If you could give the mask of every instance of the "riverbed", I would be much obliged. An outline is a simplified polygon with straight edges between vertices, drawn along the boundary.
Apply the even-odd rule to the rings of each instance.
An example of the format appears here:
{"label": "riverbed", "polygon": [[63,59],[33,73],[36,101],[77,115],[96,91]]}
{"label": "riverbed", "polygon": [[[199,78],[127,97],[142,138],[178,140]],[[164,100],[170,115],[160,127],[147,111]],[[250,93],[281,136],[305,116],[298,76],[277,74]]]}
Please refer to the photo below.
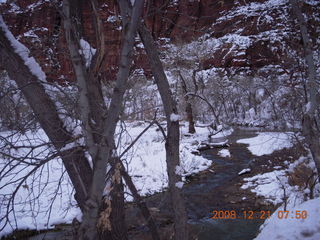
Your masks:
{"label": "riverbed", "polygon": [[[190,235],[190,239],[207,240],[226,240],[231,239],[235,240],[240,239],[250,240],[255,238],[259,232],[259,228],[266,218],[263,213],[272,213],[277,207],[267,202],[262,198],[257,196],[248,189],[245,190],[240,188],[243,183],[243,178],[253,176],[260,173],[272,171],[274,166],[283,167],[283,158],[297,159],[300,153],[294,149],[284,149],[276,151],[269,155],[257,156],[252,154],[248,149],[246,144],[237,143],[237,140],[245,138],[251,138],[257,135],[256,131],[264,131],[257,128],[250,129],[246,128],[239,128],[234,131],[232,135],[228,136],[230,157],[223,157],[219,155],[220,148],[206,150],[201,152],[202,156],[213,161],[210,168],[198,174],[193,175],[187,178],[188,183],[184,185],[183,190],[189,219]],[[150,208],[155,210],[153,213],[162,229],[160,231],[162,234],[163,239],[169,239],[172,234],[172,222],[167,219],[172,219],[172,210],[170,207],[170,201],[166,192],[162,192],[154,195],[147,198],[147,202]],[[141,233],[146,229],[137,226],[137,222],[143,223],[144,220],[136,210],[132,212],[129,207],[128,213],[134,216],[132,221],[128,221],[133,233],[133,239],[150,239],[147,234]],[[224,219],[227,217],[221,217],[221,219],[211,219],[213,211],[235,211],[237,215],[236,219]],[[252,211],[254,214],[254,219],[244,219],[244,212]],[[252,170],[249,173],[239,176],[239,172],[248,167]],[[220,138],[213,141],[222,142],[226,139]],[[139,229],[138,233],[134,229]]]}

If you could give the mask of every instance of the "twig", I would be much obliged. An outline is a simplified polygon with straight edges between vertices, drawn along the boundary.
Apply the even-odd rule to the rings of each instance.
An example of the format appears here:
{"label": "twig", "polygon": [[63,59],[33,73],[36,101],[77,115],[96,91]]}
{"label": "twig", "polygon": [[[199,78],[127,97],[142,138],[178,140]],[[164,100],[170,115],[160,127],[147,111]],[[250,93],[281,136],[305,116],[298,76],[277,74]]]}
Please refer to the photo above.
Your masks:
{"label": "twig", "polygon": [[156,117],[158,110],[158,108],[155,113],[155,115],[153,121],[140,133],[128,147],[120,154],[119,158],[121,159],[124,155],[124,154],[130,150],[131,147],[132,149],[132,147],[139,139],[155,122],[156,124]]}

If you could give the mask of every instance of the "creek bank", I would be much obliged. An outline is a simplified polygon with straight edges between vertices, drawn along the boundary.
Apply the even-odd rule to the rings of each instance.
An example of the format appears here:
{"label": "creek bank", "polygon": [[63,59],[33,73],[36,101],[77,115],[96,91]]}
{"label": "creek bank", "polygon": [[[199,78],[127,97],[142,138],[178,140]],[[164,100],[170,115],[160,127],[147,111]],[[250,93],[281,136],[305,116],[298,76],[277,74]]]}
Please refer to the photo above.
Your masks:
{"label": "creek bank", "polygon": [[[219,155],[220,148],[209,149],[201,151],[201,155],[209,159],[213,162],[209,168],[199,173],[186,177],[186,182],[183,188],[189,220],[190,234],[190,239],[208,240],[215,236],[215,239],[253,239],[258,232],[259,226],[263,223],[264,219],[229,219],[218,219],[214,220],[210,219],[212,211],[229,211],[233,210],[237,212],[237,216],[241,217],[242,211],[252,211],[256,212],[265,211],[269,211],[273,212],[277,207],[269,203],[262,198],[257,196],[248,189],[242,189],[240,188],[243,183],[243,178],[266,172],[272,171],[276,165],[284,167],[283,162],[284,159],[297,159],[301,153],[296,148],[286,149],[276,151],[270,155],[255,156],[247,149],[247,145],[236,143],[237,139],[255,137],[257,129],[237,129],[228,138],[230,157],[223,157]],[[149,208],[157,223],[162,239],[171,239],[173,231],[173,218],[171,206],[168,193],[164,191],[144,198]],[[127,226],[129,230],[129,239],[138,240],[144,240],[151,239],[149,232],[144,219],[141,215],[139,210],[133,202],[126,205]],[[37,240],[39,239],[72,239],[72,233],[74,230],[72,226],[68,225],[62,227],[58,226],[55,232],[49,231],[44,238],[44,233],[30,239]],[[250,165],[251,172],[239,176],[238,173]],[[223,139],[215,139],[215,141],[222,143]]]}
{"label": "creek bank", "polygon": [[[276,210],[277,206],[272,205],[268,200],[258,196],[249,189],[240,189],[244,178],[267,172],[273,171],[275,166],[285,168],[284,160],[291,161],[299,158],[301,151],[296,147],[276,151],[269,155],[255,156],[248,149],[246,144],[242,144],[235,142],[239,139],[255,137],[257,128],[249,129],[242,129],[240,128],[235,130],[233,134],[228,137],[230,145],[228,149],[230,153],[230,157],[223,157],[219,156],[219,148],[208,149],[201,152],[202,156],[214,161],[208,169],[197,174],[186,177],[187,182],[183,187],[189,219],[191,239],[208,240],[215,236],[215,239],[253,239],[258,232],[259,227],[264,221],[264,219],[238,219],[234,220],[220,219],[214,220],[210,219],[212,211],[229,211],[233,210],[237,212],[237,216],[242,217],[244,211],[252,211],[257,214],[263,211],[270,211],[271,215]],[[166,192],[158,193],[146,198],[146,202],[151,209],[156,220],[160,227],[160,231],[163,239],[169,239],[172,234],[173,227],[172,220],[172,210],[170,207],[170,201]],[[128,221],[133,239],[150,239],[147,232],[141,231],[141,224],[145,222],[133,204],[128,206],[128,214],[133,213]],[[238,172],[249,167],[251,171],[239,176]],[[226,139],[214,139],[218,142],[222,142]]]}

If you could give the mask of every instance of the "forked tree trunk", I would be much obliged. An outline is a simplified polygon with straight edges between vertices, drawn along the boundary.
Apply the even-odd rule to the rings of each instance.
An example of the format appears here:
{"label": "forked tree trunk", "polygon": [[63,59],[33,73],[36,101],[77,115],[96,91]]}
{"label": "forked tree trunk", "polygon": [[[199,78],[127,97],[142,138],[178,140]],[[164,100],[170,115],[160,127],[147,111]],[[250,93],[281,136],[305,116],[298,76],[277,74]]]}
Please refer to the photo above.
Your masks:
{"label": "forked tree trunk", "polygon": [[[0,61],[3,66],[7,66],[7,70],[11,78],[15,79],[33,110],[43,129],[44,129],[51,141],[58,150],[66,144],[73,141],[73,136],[64,128],[63,124],[58,115],[54,104],[43,88],[36,76],[32,74],[19,55],[15,53],[10,44],[3,31],[0,30]],[[87,123],[86,127],[94,133],[101,132],[108,121],[102,117],[105,116],[105,107],[101,92],[101,86],[95,77],[99,69],[100,64],[103,58],[103,38],[98,38],[101,43],[98,54],[94,56],[92,66],[87,70],[81,63],[81,56],[74,53],[79,53],[78,45],[74,42],[69,41],[72,46],[73,58],[71,59],[75,64],[77,79],[81,79],[81,89],[85,89],[87,96],[99,97],[97,99],[88,98],[90,99],[83,98],[81,107],[85,107],[84,118]],[[121,178],[119,179],[119,165],[115,165],[114,161],[111,161],[112,170],[111,173],[111,180],[112,188],[109,195],[105,197],[100,209],[99,216],[100,229],[99,236],[102,239],[127,239],[126,228],[124,218],[124,203],[123,184]],[[85,203],[88,194],[92,180],[92,170],[85,156],[83,148],[79,147],[63,152],[61,156],[76,191],[76,200],[83,211]],[[153,239],[159,239],[156,229],[156,226],[149,212],[134,186],[130,177],[126,172],[124,168],[121,168],[121,172],[130,186],[130,190],[133,192],[153,234]],[[123,92],[125,88],[124,82],[129,71],[130,59],[126,59],[123,63],[121,76],[123,82],[118,84]],[[94,142],[100,144],[104,142],[93,133],[90,143]],[[101,23],[96,19],[97,35],[102,36]],[[130,58],[128,51],[131,47],[127,47],[123,54],[123,58]],[[96,6],[95,0],[90,3],[92,3],[94,14],[97,17]],[[89,124],[89,114],[96,124]],[[77,40],[73,36],[69,35],[73,41]],[[112,114],[113,119],[117,119],[116,114]],[[107,222],[109,221],[111,227],[109,231]],[[69,21],[69,34],[72,27]],[[122,104],[115,100],[115,105]],[[133,45],[133,41],[129,41],[129,45]],[[114,141],[111,136],[108,141]],[[133,36],[132,29],[129,35]],[[76,13],[76,7],[72,10]],[[102,181],[102,185],[104,188],[104,181]],[[80,235],[78,239],[84,237]],[[139,10],[136,15],[139,15]]]}
{"label": "forked tree trunk", "polygon": [[[122,198],[123,200],[122,181],[115,183],[115,178],[119,171],[112,173],[112,177],[107,180],[107,187],[105,180],[108,168],[116,169],[112,161],[110,162],[114,148],[114,134],[118,120],[122,107],[123,97],[127,87],[127,82],[132,59],[132,53],[136,33],[143,6],[143,0],[136,0],[133,9],[132,17],[130,21],[123,24],[123,42],[120,57],[119,70],[109,109],[106,114],[104,110],[104,102],[102,96],[98,91],[102,89],[95,80],[95,70],[87,73],[84,62],[79,54],[79,40],[75,20],[76,15],[72,15],[73,8],[70,8],[70,4],[75,3],[70,0],[64,0],[63,10],[65,19],[64,23],[67,41],[73,65],[76,75],[80,90],[80,99],[82,116],[83,128],[86,138],[86,142],[93,160],[93,175],[88,200],[86,201],[82,224],[79,233],[79,238],[85,240],[97,239],[101,235],[111,239],[127,239],[127,232],[122,215],[123,207]],[[95,0],[91,1],[96,16]],[[101,32],[98,28],[100,22],[96,20],[97,32]],[[122,15],[129,10],[122,8]],[[103,104],[95,104],[97,96],[99,102]],[[125,1],[122,0],[119,3],[121,7]],[[101,136],[96,138],[94,132]],[[105,194],[105,202],[103,203],[103,194]],[[95,60],[99,61],[99,57],[95,56]],[[99,235],[98,227],[102,230]],[[105,41],[100,41],[103,45]],[[92,84],[95,86],[93,89]]]}

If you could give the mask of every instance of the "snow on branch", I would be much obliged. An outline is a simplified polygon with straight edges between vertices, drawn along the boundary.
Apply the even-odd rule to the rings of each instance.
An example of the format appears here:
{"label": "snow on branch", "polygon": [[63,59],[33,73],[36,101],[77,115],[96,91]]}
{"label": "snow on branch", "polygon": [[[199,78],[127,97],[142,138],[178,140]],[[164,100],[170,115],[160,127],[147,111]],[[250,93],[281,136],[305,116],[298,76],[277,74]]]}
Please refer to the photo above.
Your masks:
{"label": "snow on branch", "polygon": [[29,69],[31,73],[35,76],[41,81],[46,81],[46,76],[44,72],[42,70],[40,66],[33,57],[30,57],[30,52],[27,47],[20,43],[13,35],[10,31],[8,27],[5,23],[2,17],[2,15],[0,15],[0,28],[4,31],[5,35],[5,36],[9,41],[15,52],[16,53],[21,57],[24,62],[24,63]]}
{"label": "snow on branch", "polygon": [[96,53],[96,49],[92,47],[91,46],[88,42],[81,38],[80,40],[80,44],[81,50],[80,48],[79,52],[84,58],[86,67],[89,67],[91,63],[92,58],[95,54]]}
{"label": "snow on branch", "polygon": [[180,117],[178,114],[172,113],[170,116],[170,121],[174,122],[179,121]]}

